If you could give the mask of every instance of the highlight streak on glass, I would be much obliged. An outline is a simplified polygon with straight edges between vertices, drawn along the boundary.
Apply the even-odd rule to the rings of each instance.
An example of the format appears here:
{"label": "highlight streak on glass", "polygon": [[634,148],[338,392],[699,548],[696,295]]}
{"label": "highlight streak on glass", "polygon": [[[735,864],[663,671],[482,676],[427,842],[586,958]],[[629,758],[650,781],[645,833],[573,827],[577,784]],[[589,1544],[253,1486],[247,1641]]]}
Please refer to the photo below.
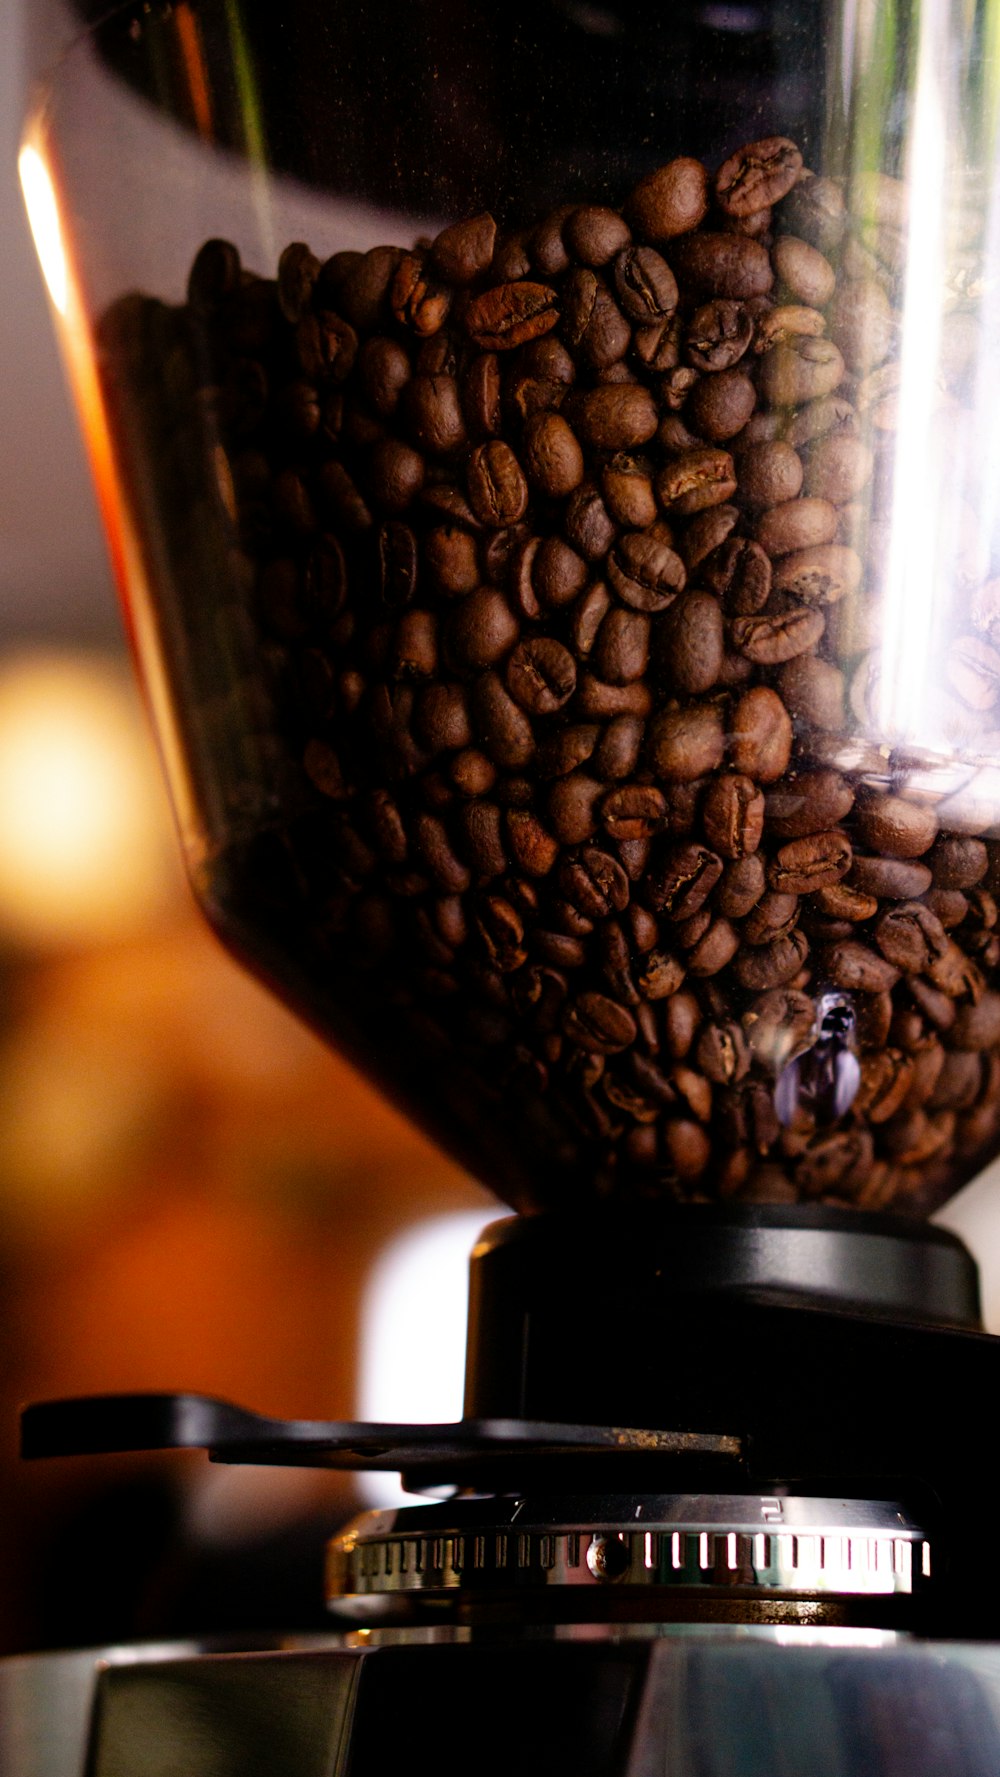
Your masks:
{"label": "highlight streak on glass", "polygon": [[945,82],[948,69],[947,0],[927,0],[920,6],[910,139],[905,176],[914,199],[908,216],[905,250],[895,469],[893,483],[878,706],[880,733],[887,738],[928,741],[928,676],[937,666],[931,641],[938,597],[948,600],[950,588],[941,581],[950,566],[942,546],[948,523],[940,508],[940,454],[935,447],[936,371],[940,353],[948,203]]}
{"label": "highlight streak on glass", "polygon": [[195,124],[200,134],[208,140],[213,137],[213,123],[210,94],[206,73],[198,21],[188,0],[182,0],[175,8],[175,21]]}
{"label": "highlight streak on glass", "polygon": [[46,166],[37,150],[30,144],[21,149],[18,164],[19,176],[32,235],[49,295],[59,314],[65,317],[68,303],[68,269],[54,189]]}
{"label": "highlight streak on glass", "polygon": [[268,164],[262,110],[259,99],[252,55],[242,24],[238,0],[225,0],[225,13],[229,35],[245,151],[250,166],[254,206],[266,256],[269,262],[274,262],[278,254],[269,196]]}

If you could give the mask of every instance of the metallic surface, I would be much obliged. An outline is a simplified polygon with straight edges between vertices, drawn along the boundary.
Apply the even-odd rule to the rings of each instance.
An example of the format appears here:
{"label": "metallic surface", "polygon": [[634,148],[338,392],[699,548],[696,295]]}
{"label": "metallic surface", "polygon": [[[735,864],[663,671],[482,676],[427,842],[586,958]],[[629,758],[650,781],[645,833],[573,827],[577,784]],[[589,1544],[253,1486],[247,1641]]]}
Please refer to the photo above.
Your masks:
{"label": "metallic surface", "polygon": [[[1000,1645],[925,1642],[870,1632],[677,1628],[632,1642],[615,1629],[592,1628],[586,1639],[566,1639],[564,1630],[534,1641],[513,1633],[488,1645],[421,1645],[415,1636],[378,1649],[348,1648],[143,1660],[138,1649],[102,1653],[88,1767],[90,1777],[339,1777],[385,1777],[386,1772],[434,1770],[435,1777],[547,1777],[564,1769],[579,1777],[881,1777],[995,1777],[1000,1767]],[[48,1753],[5,1734],[3,1777],[80,1777],[84,1739],[77,1733],[75,1746],[50,1740]],[[69,1660],[99,1661],[95,1656],[38,1656],[35,1668],[35,1697],[57,1712]],[[0,1698],[14,1667],[20,1661],[0,1665]]]}
{"label": "metallic surface", "polygon": [[364,1514],[336,1537],[328,1549],[327,1598],[334,1615],[373,1623],[390,1616],[400,1603],[452,1604],[473,1610],[494,1596],[514,1593],[530,1621],[532,1596],[563,1592],[571,1609],[586,1606],[585,1593],[613,1588],[618,1594],[656,1598],[679,1591],[725,1593],[731,1598],[789,1595],[814,1598],[909,1597],[929,1586],[932,1548],[920,1526],[893,1502],[749,1495],[614,1496],[607,1498],[467,1500]]}

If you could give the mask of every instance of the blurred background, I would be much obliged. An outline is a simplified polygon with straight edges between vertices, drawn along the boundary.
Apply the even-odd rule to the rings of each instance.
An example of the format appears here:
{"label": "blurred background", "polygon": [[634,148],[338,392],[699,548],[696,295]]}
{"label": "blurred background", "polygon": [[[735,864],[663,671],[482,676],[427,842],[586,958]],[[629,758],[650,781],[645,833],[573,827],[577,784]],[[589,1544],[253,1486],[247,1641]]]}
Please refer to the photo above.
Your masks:
{"label": "blurred background", "polygon": [[[321,1418],[458,1416],[465,1263],[476,1229],[495,1213],[486,1194],[459,1173],[232,964],[193,912],[146,723],[132,688],[108,565],[17,185],[16,158],[27,77],[22,0],[0,5],[0,401],[0,1266],[0,1652],[200,1629],[319,1627],[323,1537],[372,1496],[345,1477],[212,1467],[199,1456],[68,1462],[22,1468],[16,1454],[18,1405],[29,1399],[98,1391],[184,1388],[222,1395],[277,1416]],[[413,1297],[412,1274],[431,1265],[441,1282]],[[420,1354],[446,1350],[450,1364]]]}

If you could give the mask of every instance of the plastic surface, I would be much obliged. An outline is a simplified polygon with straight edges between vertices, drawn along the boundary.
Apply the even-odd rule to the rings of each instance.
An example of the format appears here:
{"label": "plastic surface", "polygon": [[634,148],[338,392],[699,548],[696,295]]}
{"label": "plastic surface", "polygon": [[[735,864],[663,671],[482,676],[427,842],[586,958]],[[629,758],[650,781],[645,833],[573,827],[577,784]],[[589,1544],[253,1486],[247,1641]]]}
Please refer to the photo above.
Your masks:
{"label": "plastic surface", "polygon": [[1000,375],[993,14],[954,5],[708,7],[514,5],[245,7],[194,1],[119,9],[66,55],[41,98],[28,137],[54,187],[67,265],[53,288],[137,652],[158,725],[193,881],[210,920],[238,953],[517,1209],[654,1197],[931,1211],[996,1151],[999,1120],[1000,547],[995,494]]}

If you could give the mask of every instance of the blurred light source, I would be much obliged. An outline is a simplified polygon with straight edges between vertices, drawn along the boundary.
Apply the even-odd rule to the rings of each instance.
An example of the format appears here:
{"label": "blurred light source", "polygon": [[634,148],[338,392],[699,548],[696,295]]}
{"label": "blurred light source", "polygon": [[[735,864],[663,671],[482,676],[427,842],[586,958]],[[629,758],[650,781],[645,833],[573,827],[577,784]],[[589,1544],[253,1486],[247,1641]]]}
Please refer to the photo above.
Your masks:
{"label": "blurred light source", "polygon": [[20,152],[18,167],[22,190],[35,245],[51,300],[61,315],[66,315],[68,303],[68,270],[54,189],[47,167],[34,146],[26,145]]}
{"label": "blurred light source", "polygon": [[175,877],[168,859],[164,798],[138,711],[124,676],[111,664],[87,657],[31,655],[10,663],[0,673],[0,927],[17,942],[45,947],[105,940],[130,933],[158,912]]}
{"label": "blurred light source", "polygon": [[[436,1216],[411,1227],[385,1249],[372,1270],[363,1301],[360,1350],[359,1414],[365,1420],[417,1423],[452,1423],[462,1415],[469,1256],[482,1229],[497,1216],[497,1209]],[[359,1490],[371,1505],[390,1506],[411,1501],[392,1476],[359,1475]]]}

